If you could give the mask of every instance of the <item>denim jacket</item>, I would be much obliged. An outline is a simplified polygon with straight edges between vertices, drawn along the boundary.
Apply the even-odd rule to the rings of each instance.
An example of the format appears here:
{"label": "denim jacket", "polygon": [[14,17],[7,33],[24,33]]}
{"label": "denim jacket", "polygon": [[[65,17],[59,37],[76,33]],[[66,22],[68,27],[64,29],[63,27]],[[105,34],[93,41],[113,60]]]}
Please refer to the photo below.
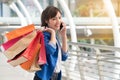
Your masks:
{"label": "denim jacket", "polygon": [[[50,80],[51,77],[54,71],[54,67],[55,68],[58,57],[58,44],[54,45],[54,44],[49,42],[51,37],[50,33],[48,32],[43,32],[44,36],[44,40],[45,44],[46,52],[47,63],[40,68],[43,70],[38,71],[35,73],[40,79],[45,80]],[[62,61],[65,61],[67,59],[68,55],[68,53],[63,51],[62,50],[61,48],[62,57]],[[61,71],[58,76],[59,76],[58,79],[59,80],[61,80],[61,74],[62,76]],[[59,43],[60,43],[58,39],[57,38],[58,42]]]}

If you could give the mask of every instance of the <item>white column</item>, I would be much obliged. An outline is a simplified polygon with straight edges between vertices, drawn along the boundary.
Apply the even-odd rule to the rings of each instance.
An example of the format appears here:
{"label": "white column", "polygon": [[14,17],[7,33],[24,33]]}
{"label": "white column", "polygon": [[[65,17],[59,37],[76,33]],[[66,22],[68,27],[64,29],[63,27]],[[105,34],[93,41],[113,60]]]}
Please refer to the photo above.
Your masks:
{"label": "white column", "polygon": [[17,0],[17,2],[22,9],[27,19],[28,23],[28,24],[32,24],[32,21],[30,16],[27,10],[21,1],[22,0]]}
{"label": "white column", "polygon": [[112,27],[113,31],[114,43],[116,47],[120,47],[120,36],[119,38],[120,35],[119,30],[119,26],[115,12],[111,2],[111,0],[103,0],[104,3],[109,16],[111,19],[111,21],[113,28]]}
{"label": "white column", "polygon": [[27,24],[26,19],[24,17],[15,4],[16,3],[12,3],[9,5],[12,10],[16,12],[21,21],[21,25],[24,26],[28,25]]}
{"label": "white column", "polygon": [[72,13],[74,12],[75,8],[76,5],[75,0],[70,0],[70,9]]}
{"label": "white column", "polygon": [[[119,26],[115,12],[112,4],[111,0],[103,0],[105,6],[109,16],[110,16],[112,25],[114,27],[112,28],[113,30],[114,44],[115,47],[120,47],[120,39]],[[119,52],[115,52],[115,56],[120,57],[120,53]],[[119,75],[115,75],[115,78],[118,79],[119,79]],[[119,71],[115,71],[115,73],[120,74],[120,72]],[[118,66],[114,66],[119,69],[120,69],[120,66],[116,65]],[[120,60],[116,60],[116,62],[120,62]]]}
{"label": "white column", "polygon": [[33,0],[33,1],[35,5],[38,9],[40,13],[41,14],[43,10],[41,6],[38,1],[39,0]]}

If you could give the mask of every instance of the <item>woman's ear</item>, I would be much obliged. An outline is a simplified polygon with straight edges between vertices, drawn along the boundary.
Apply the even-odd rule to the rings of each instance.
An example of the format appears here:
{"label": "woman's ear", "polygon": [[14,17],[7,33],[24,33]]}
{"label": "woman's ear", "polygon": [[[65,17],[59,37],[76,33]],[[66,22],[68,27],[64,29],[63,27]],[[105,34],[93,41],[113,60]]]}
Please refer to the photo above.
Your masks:
{"label": "woman's ear", "polygon": [[48,21],[45,21],[45,27],[48,27]]}

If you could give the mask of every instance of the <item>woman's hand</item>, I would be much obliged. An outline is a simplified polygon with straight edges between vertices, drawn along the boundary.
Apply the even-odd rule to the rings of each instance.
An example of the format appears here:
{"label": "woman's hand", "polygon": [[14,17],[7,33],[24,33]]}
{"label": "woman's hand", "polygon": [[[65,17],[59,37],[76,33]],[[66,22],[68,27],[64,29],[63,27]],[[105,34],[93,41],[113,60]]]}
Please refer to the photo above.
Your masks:
{"label": "woman's hand", "polygon": [[48,32],[50,33],[53,34],[56,32],[51,28],[47,28],[47,27],[43,30]]}
{"label": "woman's hand", "polygon": [[56,36],[55,31],[51,28],[45,28],[44,31],[46,31],[50,33],[51,35],[50,43],[51,42],[53,42],[51,43],[56,44]]}
{"label": "woman's hand", "polygon": [[61,36],[62,37],[66,36],[66,32],[67,28],[66,30],[66,25],[63,21],[62,23],[63,27],[62,28],[59,32]]}
{"label": "woman's hand", "polygon": [[60,31],[59,30],[62,41],[62,50],[66,52],[67,52],[68,49],[67,44],[67,37],[66,30],[67,32],[66,25],[63,21],[62,23],[63,27]]}

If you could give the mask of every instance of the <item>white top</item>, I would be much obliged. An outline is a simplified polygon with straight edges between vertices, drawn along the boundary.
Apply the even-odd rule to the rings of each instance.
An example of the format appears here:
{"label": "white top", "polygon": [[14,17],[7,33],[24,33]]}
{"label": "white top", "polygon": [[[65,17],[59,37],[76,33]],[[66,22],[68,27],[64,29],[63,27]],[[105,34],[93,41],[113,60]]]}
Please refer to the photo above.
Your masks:
{"label": "white top", "polygon": [[58,57],[56,65],[54,72],[57,73],[59,73],[61,69],[61,49],[59,44],[57,40],[58,48]]}

